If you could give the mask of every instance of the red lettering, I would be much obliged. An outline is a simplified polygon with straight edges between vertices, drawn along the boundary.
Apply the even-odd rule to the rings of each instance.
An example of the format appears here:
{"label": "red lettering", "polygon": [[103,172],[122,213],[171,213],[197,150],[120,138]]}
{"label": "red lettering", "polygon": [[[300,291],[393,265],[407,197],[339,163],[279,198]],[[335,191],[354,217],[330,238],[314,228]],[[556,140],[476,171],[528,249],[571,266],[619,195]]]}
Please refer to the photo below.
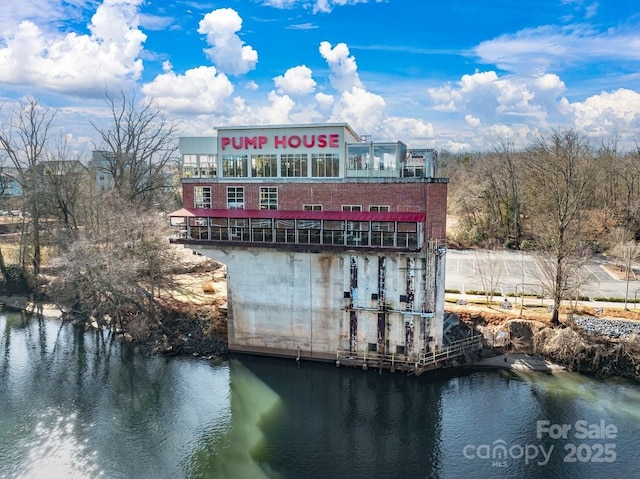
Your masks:
{"label": "red lettering", "polygon": [[230,138],[226,137],[222,137],[221,140],[221,149],[224,150],[230,143]]}
{"label": "red lettering", "polygon": [[339,135],[337,134],[331,134],[329,138],[329,146],[333,148],[335,148],[339,147]]}
{"label": "red lettering", "polygon": [[243,147],[243,143],[242,138],[240,138],[232,137],[231,142],[232,147],[235,149],[242,149]]}
{"label": "red lettering", "polygon": [[292,135],[289,139],[288,143],[291,148],[299,148],[301,144],[301,139],[300,137],[296,135]]}
{"label": "red lettering", "polygon": [[281,137],[275,136],[274,140],[275,148],[277,148],[280,146],[286,147],[286,136]]}
{"label": "red lettering", "polygon": [[327,141],[326,136],[325,134],[321,134],[319,135],[318,136],[318,147],[323,148],[325,148],[327,145]]}
{"label": "red lettering", "polygon": [[307,135],[303,135],[303,143],[306,148],[310,148],[314,146],[315,144],[315,135],[311,135],[309,141]]}
{"label": "red lettering", "polygon": [[260,149],[266,144],[268,140],[266,136],[259,136],[258,139],[258,148],[260,148]]}
{"label": "red lettering", "polygon": [[257,147],[257,137],[245,137],[245,149],[250,149],[248,148],[253,147],[255,150]]}

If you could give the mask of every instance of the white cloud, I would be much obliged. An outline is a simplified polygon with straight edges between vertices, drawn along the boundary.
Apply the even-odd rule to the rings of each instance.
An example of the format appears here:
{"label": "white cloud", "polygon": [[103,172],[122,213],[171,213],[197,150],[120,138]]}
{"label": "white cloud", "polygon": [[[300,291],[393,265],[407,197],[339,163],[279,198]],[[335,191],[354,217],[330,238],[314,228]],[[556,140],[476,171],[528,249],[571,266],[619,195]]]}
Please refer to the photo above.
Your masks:
{"label": "white cloud", "polygon": [[320,92],[315,95],[315,99],[319,106],[323,108],[328,108],[332,106],[335,102],[335,99],[333,95],[326,94],[321,92]]}
{"label": "white cloud", "polygon": [[587,135],[596,137],[617,135],[637,137],[640,126],[640,93],[626,89],[619,89],[611,93],[605,92],[589,97],[585,101],[572,103],[571,107],[575,115],[575,128],[586,133]]}
{"label": "white cloud", "polygon": [[46,88],[57,92],[90,95],[103,94],[105,88],[122,88],[125,82],[139,79],[143,69],[142,61],[138,58],[147,35],[138,29],[138,16],[137,9],[142,0],[105,0],[97,9],[88,26],[90,35],[71,33],[49,37],[32,21],[22,21],[16,30],[6,38],[6,46],[0,49],[0,82]]}
{"label": "white cloud", "polygon": [[556,75],[550,74],[526,77],[510,76],[499,77],[494,71],[488,71],[465,75],[456,84],[448,83],[441,87],[428,89],[428,94],[435,110],[447,113],[458,113],[473,123],[489,125],[495,123],[525,121],[545,125],[550,116],[555,117],[563,115],[562,94],[566,86]]}
{"label": "white cloud", "polygon": [[322,56],[327,62],[331,70],[330,81],[332,86],[337,90],[341,92],[350,90],[354,87],[358,87],[362,88],[362,83],[357,72],[357,65],[354,57],[350,55],[349,49],[345,43],[339,43],[333,49],[329,42],[324,41],[320,43],[319,51]]}
{"label": "white cloud", "polygon": [[263,107],[258,110],[258,115],[261,119],[262,123],[273,124],[285,124],[291,122],[290,115],[295,105],[294,101],[288,95],[279,95],[272,90],[267,97],[270,102],[270,106]]}
{"label": "white cloud", "polygon": [[397,140],[406,141],[411,138],[411,147],[418,147],[418,142],[423,146],[428,146],[432,147],[435,139],[435,128],[431,123],[427,123],[419,119],[404,117],[389,117],[385,122],[385,127],[384,138],[393,141]]}
{"label": "white cloud", "polygon": [[236,32],[242,29],[242,20],[236,11],[230,8],[221,8],[206,14],[199,24],[198,32],[206,35],[210,48],[204,50],[208,58],[215,64],[219,71],[234,75],[240,75],[254,69],[258,60],[258,54],[251,46],[245,45]]}
{"label": "white cloud", "polygon": [[319,13],[330,13],[335,6],[354,5],[360,3],[368,3],[368,1],[374,1],[378,3],[387,0],[263,0],[264,5],[282,9],[287,9],[299,6],[306,9],[311,9],[314,14]]}
{"label": "white cloud", "polygon": [[219,113],[225,109],[225,103],[234,91],[234,87],[225,74],[219,74],[214,67],[206,67],[203,66],[188,70],[183,75],[177,75],[171,70],[159,75],[151,82],[143,86],[141,91],[147,96],[152,97],[157,105],[169,111],[176,112],[201,113]]}
{"label": "white cloud", "polygon": [[464,119],[465,119],[466,124],[470,126],[475,127],[479,126],[481,123],[480,119],[477,118],[472,115],[465,115]]}
{"label": "white cloud", "polygon": [[303,65],[288,69],[283,76],[279,76],[274,78],[275,85],[278,89],[279,93],[294,95],[304,95],[314,91],[316,84],[312,77],[312,71],[307,66]]}
{"label": "white cloud", "polygon": [[346,91],[342,93],[340,101],[333,110],[331,121],[346,121],[357,131],[362,132],[362,134],[372,134],[379,131],[381,128],[385,113],[385,101],[381,96],[367,91],[360,87],[354,86],[350,91]]}
{"label": "white cloud", "polygon": [[481,43],[475,47],[474,52],[481,62],[495,65],[501,69],[514,72],[538,73],[548,71],[553,68],[562,68],[570,64],[584,63],[591,61],[640,60],[640,36],[636,30],[610,29],[602,32],[595,30],[589,25],[575,24],[563,27],[552,25],[543,26],[521,30],[514,34],[504,35]]}

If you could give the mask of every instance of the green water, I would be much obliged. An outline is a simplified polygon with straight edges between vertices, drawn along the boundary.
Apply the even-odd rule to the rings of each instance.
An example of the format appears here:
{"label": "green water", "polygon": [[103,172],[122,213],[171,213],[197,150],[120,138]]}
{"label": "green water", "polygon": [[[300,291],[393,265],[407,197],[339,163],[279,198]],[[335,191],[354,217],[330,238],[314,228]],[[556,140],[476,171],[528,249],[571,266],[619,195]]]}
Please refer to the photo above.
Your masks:
{"label": "green water", "polygon": [[[0,478],[369,478],[486,478],[500,477],[545,478],[640,477],[640,385],[614,379],[600,380],[567,373],[556,375],[519,375],[495,371],[438,371],[418,377],[341,368],[331,365],[242,355],[217,365],[200,359],[144,357],[125,345],[111,342],[106,334],[79,332],[54,320],[25,319],[18,314],[0,313]],[[565,436],[552,434],[564,430]]]}

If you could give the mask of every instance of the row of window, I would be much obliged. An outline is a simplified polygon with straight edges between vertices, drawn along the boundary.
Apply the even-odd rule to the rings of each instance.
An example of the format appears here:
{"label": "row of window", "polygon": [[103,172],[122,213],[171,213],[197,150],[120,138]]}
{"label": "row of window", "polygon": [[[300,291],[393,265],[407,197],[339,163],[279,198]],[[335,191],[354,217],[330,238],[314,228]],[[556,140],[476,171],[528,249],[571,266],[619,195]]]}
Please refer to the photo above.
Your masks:
{"label": "row of window", "polygon": [[174,217],[170,223],[179,230],[178,237],[198,240],[289,243],[355,246],[366,246],[414,249],[419,248],[419,228],[417,223],[409,222],[377,221],[362,221],[287,219],[258,218],[254,219],[240,218],[189,218],[187,223],[183,217]]}
{"label": "row of window", "polygon": [[[277,187],[260,187],[259,194],[259,209],[263,209],[278,210],[278,191]],[[196,186],[194,189],[194,208],[205,208],[210,209],[212,206],[212,198],[211,187],[207,186]],[[244,192],[244,187],[227,187],[227,209],[245,209]],[[322,204],[304,204],[303,209],[307,211],[319,211],[323,209]],[[374,211],[381,212],[390,210],[388,205],[370,205],[368,211]],[[362,205],[342,205],[342,211],[362,211]]]}
{"label": "row of window", "polygon": [[[229,178],[251,177],[256,178],[281,177],[340,177],[339,160],[339,155],[332,153],[314,153],[310,155],[305,153],[283,154],[277,155],[273,154],[251,155],[222,155],[222,177]],[[217,177],[217,163],[214,155],[183,155],[183,177]]]}

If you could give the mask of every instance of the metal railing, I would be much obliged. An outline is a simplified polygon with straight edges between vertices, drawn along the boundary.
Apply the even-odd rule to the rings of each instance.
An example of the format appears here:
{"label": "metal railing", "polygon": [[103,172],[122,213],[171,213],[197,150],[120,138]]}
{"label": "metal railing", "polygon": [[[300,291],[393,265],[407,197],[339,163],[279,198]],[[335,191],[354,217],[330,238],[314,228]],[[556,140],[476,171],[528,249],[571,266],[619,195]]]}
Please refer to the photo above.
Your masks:
{"label": "metal railing", "polygon": [[450,359],[464,355],[468,350],[476,349],[483,344],[484,337],[479,334],[453,342],[447,347],[428,353],[424,353],[417,355],[393,354],[384,354],[366,351],[359,351],[355,352],[347,350],[337,350],[336,357],[336,361],[355,361],[365,363],[369,362],[384,367],[398,367],[402,365],[418,369],[428,365],[432,365]]}

